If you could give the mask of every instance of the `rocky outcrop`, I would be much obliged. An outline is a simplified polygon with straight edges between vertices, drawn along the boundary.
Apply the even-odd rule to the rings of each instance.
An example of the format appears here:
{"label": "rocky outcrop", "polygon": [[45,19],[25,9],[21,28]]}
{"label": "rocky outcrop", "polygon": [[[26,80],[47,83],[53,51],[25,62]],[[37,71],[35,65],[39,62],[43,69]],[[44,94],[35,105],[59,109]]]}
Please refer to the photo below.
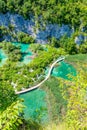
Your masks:
{"label": "rocky outcrop", "polygon": [[78,45],[82,43],[82,42],[86,40],[85,38],[87,38],[85,36],[81,35],[77,36],[75,39],[75,43],[79,44]]}
{"label": "rocky outcrop", "polygon": [[[60,26],[56,24],[50,24],[46,25],[46,26],[45,30],[36,29],[38,30],[35,33],[34,29],[35,25],[35,21],[32,17],[31,20],[25,20],[21,15],[17,14],[12,14],[8,13],[6,14],[0,14],[0,26],[3,26],[7,28],[11,25],[15,28],[14,29],[12,33],[16,35],[19,32],[23,32],[28,34],[32,36],[36,39],[36,42],[41,43],[47,43],[48,38],[50,37],[54,37],[58,39],[62,36],[66,34],[68,36],[69,36],[73,33],[73,29],[72,29],[67,25],[62,24],[61,26]],[[12,35],[8,34],[9,35],[6,35],[2,38],[7,41],[11,41],[12,39]],[[77,37],[75,40],[76,43],[80,43],[83,39],[82,37]],[[16,41],[15,37],[14,39],[13,37],[13,41]]]}
{"label": "rocky outcrop", "polygon": [[62,36],[65,35],[70,36],[72,33],[72,29],[69,29],[71,28],[67,25],[64,25],[60,26],[56,24],[51,24],[47,25],[45,30],[43,31],[39,30],[36,34],[36,39],[39,43],[41,41],[39,40],[46,41],[48,37],[54,37],[58,39]]}

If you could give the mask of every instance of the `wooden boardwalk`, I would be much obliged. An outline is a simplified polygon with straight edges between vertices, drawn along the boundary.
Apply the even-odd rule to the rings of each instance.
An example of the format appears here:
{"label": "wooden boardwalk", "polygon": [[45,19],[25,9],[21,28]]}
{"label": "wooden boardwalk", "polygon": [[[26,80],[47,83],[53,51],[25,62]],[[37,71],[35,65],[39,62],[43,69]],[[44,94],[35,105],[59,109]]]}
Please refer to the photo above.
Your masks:
{"label": "wooden boardwalk", "polygon": [[25,92],[31,91],[38,88],[39,87],[50,77],[51,73],[52,70],[56,63],[57,63],[65,59],[65,57],[61,57],[57,59],[51,66],[47,75],[45,79],[38,84],[30,88],[22,90],[23,91],[15,92],[17,94],[27,93]]}

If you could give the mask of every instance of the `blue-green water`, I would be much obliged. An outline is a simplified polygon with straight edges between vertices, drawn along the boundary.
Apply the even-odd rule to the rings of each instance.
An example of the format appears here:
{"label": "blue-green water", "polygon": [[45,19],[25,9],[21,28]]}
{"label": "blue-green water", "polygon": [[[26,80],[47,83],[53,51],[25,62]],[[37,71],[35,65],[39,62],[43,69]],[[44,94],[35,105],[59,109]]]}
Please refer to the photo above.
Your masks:
{"label": "blue-green water", "polygon": [[52,76],[60,77],[66,79],[71,79],[69,76],[69,75],[74,76],[76,76],[76,69],[71,65],[63,61],[61,62],[60,62],[58,66],[54,68],[52,72]]}
{"label": "blue-green water", "polygon": [[[48,120],[48,119],[47,106],[45,99],[46,95],[46,92],[40,89],[35,90],[30,92],[28,92],[24,94],[19,95],[19,97],[24,99],[24,103],[22,103],[26,106],[24,110],[24,118],[27,119],[31,118],[37,121],[39,120],[41,122],[47,122]],[[68,74],[70,74],[74,76],[76,76],[76,72],[75,68],[71,65],[63,61],[63,62],[58,63],[58,66],[54,68],[51,75],[53,76],[60,77],[66,79],[71,79],[68,76]],[[29,44],[17,43],[11,43],[17,46],[21,46],[20,47],[22,54],[23,52],[22,59],[23,57],[22,62],[26,64],[30,62],[31,61],[30,57],[32,54],[32,53],[29,49],[30,45]],[[0,66],[1,66],[6,62],[7,58],[7,57],[2,49],[0,49],[0,60],[1,58]],[[48,74],[48,69],[47,72]]]}
{"label": "blue-green water", "polygon": [[20,43],[16,42],[12,42],[12,44],[16,46],[20,46],[20,50],[23,54],[22,55],[22,61],[21,62],[25,63],[23,64],[28,64],[32,59],[30,57],[32,54],[33,53],[29,50],[30,44]]}
{"label": "blue-green water", "polygon": [[2,49],[0,49],[0,57],[1,63],[0,61],[0,66],[4,66],[3,65],[6,61],[7,60],[7,56],[6,55]]}
{"label": "blue-green water", "polygon": [[[57,77],[63,78],[66,79],[71,80],[70,76],[76,76],[76,70],[72,65],[67,63],[63,61],[59,63],[58,62],[58,66],[53,68],[51,75]],[[49,67],[46,71],[46,75],[48,73]]]}
{"label": "blue-green water", "polygon": [[31,118],[37,121],[38,121],[38,119],[42,122],[44,122],[48,120],[47,117],[48,119],[47,114],[47,108],[46,110],[47,107],[45,99],[46,95],[46,92],[40,89],[36,89],[36,90],[29,92],[19,95],[19,97],[24,99],[24,103],[23,103],[26,107],[24,109],[24,118],[27,119]]}
{"label": "blue-green water", "polygon": [[[46,92],[39,89],[38,89],[30,92],[24,93],[26,94],[22,94],[21,93],[20,98],[23,98],[24,100],[24,104],[26,107],[24,110],[24,116],[27,120],[30,116],[32,119],[38,120],[37,119],[41,113],[41,119],[42,121],[46,121],[47,123],[48,119],[48,115],[46,110],[43,110],[41,111],[42,108],[46,109],[47,107],[45,99],[46,93]],[[72,79],[68,77],[68,74],[75,76],[76,76],[76,69],[71,65],[63,61],[63,62],[58,63],[58,66],[54,68],[52,72],[52,76],[60,77],[66,79]],[[48,73],[48,70],[45,72]]]}
{"label": "blue-green water", "polygon": [[17,42],[12,42],[12,44],[16,46],[20,46],[21,52],[27,52],[29,48],[30,44],[21,43]]}
{"label": "blue-green water", "polygon": [[[32,60],[30,56],[32,56],[32,52],[29,50],[30,44],[28,44],[20,43],[16,42],[11,43],[16,46],[20,46],[20,50],[22,53],[22,58],[21,63],[27,64]],[[5,62],[6,64],[6,61],[8,57],[7,56],[1,48],[0,51],[0,61],[1,59],[0,66],[2,66]]]}

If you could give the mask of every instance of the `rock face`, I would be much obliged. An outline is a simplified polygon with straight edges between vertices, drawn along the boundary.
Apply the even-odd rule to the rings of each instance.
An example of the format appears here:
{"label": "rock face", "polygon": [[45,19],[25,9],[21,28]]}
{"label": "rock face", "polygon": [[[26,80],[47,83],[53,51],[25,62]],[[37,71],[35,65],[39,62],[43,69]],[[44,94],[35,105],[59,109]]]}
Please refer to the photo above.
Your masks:
{"label": "rock face", "polygon": [[82,43],[84,41],[86,41],[86,37],[82,36],[84,35],[80,35],[75,38],[75,43],[79,44],[78,45]]}
{"label": "rock face", "polygon": [[[60,26],[56,24],[52,24],[46,25],[46,27],[44,31],[42,30],[37,30],[35,34],[34,28],[35,26],[35,20],[31,19],[32,20],[25,20],[21,15],[17,14],[12,14],[8,13],[6,14],[0,14],[0,26],[3,26],[7,28],[10,26],[8,25],[13,25],[14,27],[14,29],[13,34],[17,34],[17,32],[24,32],[34,37],[35,38],[37,43],[47,43],[48,36],[49,37],[54,37],[58,39],[62,36],[66,34],[68,36],[69,36],[73,33],[73,29],[72,29],[67,25],[62,24],[61,28]],[[4,40],[9,41],[11,41],[12,37],[9,33],[8,35],[6,35],[4,36]],[[74,40],[78,43],[80,43],[81,39],[82,41],[81,37],[79,38],[78,36],[78,38]],[[15,38],[14,40],[16,40]]]}
{"label": "rock face", "polygon": [[38,30],[38,32],[36,34],[36,38],[37,42],[38,42],[42,41],[42,43],[46,42],[48,37],[54,37],[58,39],[62,36],[65,35],[70,36],[72,33],[72,29],[70,29],[68,25],[63,25],[60,27],[59,25],[55,24],[50,24],[48,25],[47,25],[45,30],[44,31]]}

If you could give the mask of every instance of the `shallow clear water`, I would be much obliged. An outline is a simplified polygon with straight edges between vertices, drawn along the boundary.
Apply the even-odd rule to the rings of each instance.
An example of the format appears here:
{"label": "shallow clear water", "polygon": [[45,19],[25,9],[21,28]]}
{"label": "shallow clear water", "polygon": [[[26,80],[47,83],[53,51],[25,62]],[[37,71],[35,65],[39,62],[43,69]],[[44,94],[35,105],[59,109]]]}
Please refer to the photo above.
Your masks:
{"label": "shallow clear water", "polygon": [[[30,45],[28,44],[20,43],[16,42],[12,42],[12,44],[16,46],[20,46],[20,50],[23,54],[22,53],[22,58],[21,63],[27,64],[32,60],[30,56],[32,56],[32,53],[29,49]],[[8,57],[7,56],[1,48],[0,51],[0,60],[1,58],[0,66],[2,66],[6,61]]]}
{"label": "shallow clear water", "polygon": [[47,114],[47,108],[46,110],[47,107],[45,99],[46,95],[46,92],[40,89],[35,89],[37,90],[34,90],[30,92],[29,92],[19,95],[19,97],[24,99],[24,103],[23,103],[26,107],[24,109],[24,118],[27,119],[31,118],[35,120],[38,120],[38,117],[40,121],[44,122],[48,120],[47,117],[48,119]]}
{"label": "shallow clear water", "polygon": [[17,42],[12,42],[12,44],[16,46],[20,46],[21,51],[23,54],[22,53],[22,58],[21,62],[25,63],[23,64],[28,64],[32,59],[30,57],[32,54],[33,53],[29,50],[30,44],[19,43]]}
{"label": "shallow clear water", "polygon": [[[48,115],[46,110],[41,111],[42,108],[46,108],[45,109],[47,108],[45,99],[46,93],[45,91],[38,89],[30,92],[24,93],[26,94],[21,94],[19,97],[24,99],[24,104],[26,107],[24,110],[24,116],[27,120],[30,116],[31,118],[36,120],[40,113],[41,113],[42,116],[41,119],[43,123],[44,121],[47,122],[48,120]],[[75,76],[76,76],[76,72],[75,68],[71,65],[63,61],[59,63],[57,67],[54,68],[52,72],[52,76],[60,77],[62,78],[71,80],[72,79],[68,77],[68,74]],[[46,70],[46,73],[48,73],[48,70]]]}
{"label": "shallow clear water", "polygon": [[[66,79],[71,80],[70,75],[72,76],[76,76],[76,70],[72,65],[67,63],[63,61],[59,63],[58,62],[58,66],[53,68],[51,75],[56,77],[60,77]],[[49,69],[46,69],[46,74],[47,74]]]}
{"label": "shallow clear water", "polygon": [[[27,119],[31,118],[37,121],[38,119],[42,122],[47,122],[48,120],[48,119],[47,106],[45,99],[46,95],[46,92],[40,89],[36,89],[36,90],[29,92],[19,95],[19,98],[23,98],[24,99],[24,103],[23,103],[26,107],[24,109],[24,118]],[[57,67],[54,68],[52,72],[52,76],[61,77],[65,79],[71,79],[68,76],[68,74],[70,74],[74,76],[76,76],[76,72],[75,68],[71,65],[63,61],[64,62],[60,62]],[[30,57],[32,54],[33,53],[29,51],[29,46],[30,46],[29,44],[17,43],[11,43],[17,46],[19,46],[20,44],[21,52],[24,53],[23,56],[22,62],[26,64],[31,61]],[[2,59],[1,63],[0,61],[0,66],[4,64],[7,59],[7,57],[4,52],[4,51],[0,49],[0,59]],[[46,70],[46,73],[48,73],[48,70]]]}
{"label": "shallow clear water", "polygon": [[1,66],[6,62],[7,58],[7,57],[3,50],[1,48],[0,50],[0,61],[1,59],[0,66]]}
{"label": "shallow clear water", "polygon": [[71,79],[69,76],[69,75],[74,76],[76,76],[76,69],[71,65],[63,61],[61,62],[60,62],[58,66],[54,68],[52,72],[52,76],[60,77],[66,79]]}

